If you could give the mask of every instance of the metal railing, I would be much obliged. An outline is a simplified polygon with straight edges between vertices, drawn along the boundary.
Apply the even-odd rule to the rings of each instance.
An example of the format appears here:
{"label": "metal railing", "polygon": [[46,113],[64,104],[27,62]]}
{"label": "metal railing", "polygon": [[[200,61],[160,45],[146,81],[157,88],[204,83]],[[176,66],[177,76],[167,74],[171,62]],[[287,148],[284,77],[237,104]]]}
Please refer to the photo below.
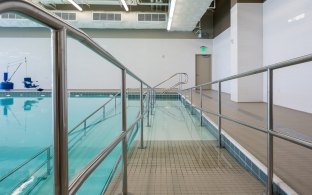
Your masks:
{"label": "metal railing", "polygon": [[107,147],[103,150],[79,173],[77,177],[75,177],[69,187],[69,194],[75,194],[83,183],[103,161],[115,148],[115,147],[125,139],[128,133],[131,132],[137,123],[142,119],[143,115],[140,115],[127,129],[127,130],[123,132]]}
{"label": "metal railing", "polygon": [[[50,146],[45,148],[33,156],[32,156],[27,160],[13,169],[9,172],[0,178],[0,183],[16,172],[21,169],[33,160],[34,160],[39,156],[46,151],[47,151],[47,159],[51,159],[50,150],[52,146]],[[100,110],[103,109],[103,119],[105,116],[105,106],[109,103],[114,99],[115,99],[115,103],[114,108],[116,110],[117,103],[116,101],[116,97],[121,94],[119,93],[117,93],[117,94],[110,98],[108,101],[93,112],[84,119],[68,132],[68,135],[75,130],[80,126],[83,124],[84,124],[84,130],[86,130],[87,126],[86,121],[90,118]],[[49,161],[48,160],[43,163],[47,163],[47,173],[49,176],[50,171],[52,168]],[[41,164],[38,169],[37,167],[35,171],[30,174],[29,175],[26,180],[27,180],[37,172],[44,164]],[[18,187],[19,185],[20,184],[16,185]]]}
{"label": "metal railing", "polygon": [[[67,93],[66,52],[67,48],[66,39],[68,34],[94,52],[120,69],[122,77],[122,84],[121,97],[122,129],[123,133],[118,137],[122,140],[123,180],[122,194],[127,194],[127,141],[124,135],[128,132],[126,122],[126,73],[141,83],[141,88],[143,84],[150,89],[152,88],[128,69],[114,57],[88,36],[87,34],[64,21],[55,15],[40,7],[26,0],[0,0],[0,14],[6,12],[17,12],[46,26],[51,29],[51,46],[52,56],[53,74],[52,78],[53,84],[52,92],[53,104],[52,114],[53,118],[54,138],[54,194],[59,195],[64,195],[68,194],[68,138],[67,99]],[[84,177],[79,177],[79,181],[84,180]],[[140,119],[143,120],[142,114]]]}
{"label": "metal railing", "polygon": [[[182,85],[187,83],[188,81],[188,74],[186,73],[176,73],[174,74],[168,78],[158,84],[153,87],[155,89],[162,85],[163,84],[169,81],[170,80],[171,80],[178,76],[178,80],[179,79],[177,83],[175,83],[171,86],[166,88],[167,89],[171,89],[175,88],[179,86],[179,90],[183,89],[182,88]],[[164,94],[166,92],[165,90]]]}
{"label": "metal railing", "polygon": [[117,93],[101,106],[93,112],[86,117],[79,123],[69,131],[68,130],[68,134],[69,134],[75,130],[83,124],[84,124],[84,129],[88,128],[87,127],[87,120],[93,116],[95,114],[101,110],[103,110],[103,119],[105,116],[105,111],[106,111],[105,109],[107,104],[110,103],[114,98],[114,107],[116,111],[117,103],[116,99],[120,94],[121,93]]}
{"label": "metal railing", "polygon": [[174,74],[168,78],[159,83],[153,87],[152,93],[151,108],[151,116],[153,113],[153,109],[155,108],[156,96],[157,88],[163,84],[171,80],[176,78],[178,75],[178,81],[169,87],[162,89],[161,94],[163,94],[167,92],[173,90],[171,89],[176,89],[177,86],[179,91],[182,89],[182,85],[187,84],[188,82],[188,74],[186,73],[176,73]]}
{"label": "metal railing", "polygon": [[[38,157],[45,153],[46,153],[46,160],[45,160],[41,163],[32,171],[27,175],[31,176],[33,175],[37,172],[46,164],[46,175],[50,175],[51,167],[50,161],[51,157],[51,149],[50,147],[46,147],[38,152],[30,158],[22,163],[18,166],[7,173],[0,178],[0,183],[4,181],[10,177],[12,175],[23,168],[25,166],[33,161]],[[18,187],[23,183],[29,179],[29,177],[23,179],[13,187],[12,191],[16,189]]]}
{"label": "metal railing", "polygon": [[[290,142],[304,147],[312,150],[312,143],[299,139],[295,138],[279,132],[273,130],[273,124],[273,72],[274,70],[294,65],[312,61],[312,54],[307,55],[296,58],[264,67],[243,73],[227,77],[226,78],[207,83],[192,87],[183,90],[181,91],[189,90],[190,96],[190,106],[200,111],[200,120],[202,124],[203,111],[218,117],[218,143],[220,147],[222,147],[221,138],[221,132],[222,126],[221,119],[229,120],[230,121],[256,130],[267,134],[267,175],[268,177],[266,187],[266,191],[268,195],[271,195],[273,192],[273,136],[277,137]],[[263,129],[229,117],[222,114],[221,109],[222,101],[221,96],[221,92],[222,82],[262,73],[267,72],[267,128]],[[218,84],[218,113],[208,111],[203,109],[202,102],[202,87],[207,85],[211,85],[214,84]],[[199,88],[200,92],[200,107],[193,106],[192,90]]]}

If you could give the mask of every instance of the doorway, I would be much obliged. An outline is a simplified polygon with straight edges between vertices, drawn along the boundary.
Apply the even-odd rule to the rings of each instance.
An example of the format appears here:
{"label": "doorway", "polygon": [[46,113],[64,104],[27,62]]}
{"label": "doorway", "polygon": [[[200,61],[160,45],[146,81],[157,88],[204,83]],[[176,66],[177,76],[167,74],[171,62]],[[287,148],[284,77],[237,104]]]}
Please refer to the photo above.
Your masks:
{"label": "doorway", "polygon": [[[202,84],[206,83],[211,82],[212,78],[211,67],[211,55],[201,55],[197,54],[196,57],[196,68],[195,72],[196,72],[195,78],[196,86]],[[207,90],[210,89],[211,89],[211,85],[206,85],[208,86],[203,86],[202,90],[203,89]]]}

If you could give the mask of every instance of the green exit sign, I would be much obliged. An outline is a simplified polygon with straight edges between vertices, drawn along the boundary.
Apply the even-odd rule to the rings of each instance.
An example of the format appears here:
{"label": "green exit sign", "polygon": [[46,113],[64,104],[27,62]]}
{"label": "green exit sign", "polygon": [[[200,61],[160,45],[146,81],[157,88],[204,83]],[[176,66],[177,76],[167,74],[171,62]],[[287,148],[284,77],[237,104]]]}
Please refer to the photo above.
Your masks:
{"label": "green exit sign", "polygon": [[207,47],[205,46],[201,46],[200,49],[202,53],[206,53],[207,49]]}

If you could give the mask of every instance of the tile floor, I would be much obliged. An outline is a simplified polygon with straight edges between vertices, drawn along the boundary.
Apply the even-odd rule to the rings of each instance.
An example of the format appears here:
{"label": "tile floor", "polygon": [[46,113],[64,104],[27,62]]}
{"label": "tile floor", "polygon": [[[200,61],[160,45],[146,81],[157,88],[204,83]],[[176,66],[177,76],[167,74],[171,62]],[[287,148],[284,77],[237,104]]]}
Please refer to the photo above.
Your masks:
{"label": "tile floor", "polygon": [[[159,195],[187,194],[191,195],[202,194],[257,194],[262,195],[265,191],[265,186],[248,172],[224,149],[217,148],[217,141],[209,134],[208,130],[200,126],[198,120],[188,113],[184,107],[176,101],[157,101],[156,109],[152,121],[152,126],[149,128],[145,128],[145,136],[147,148],[142,150],[135,146],[133,146],[128,155],[128,190],[131,194],[150,195],[158,194]],[[105,194],[121,194],[121,173],[119,171]],[[138,145],[138,140],[133,144]]]}

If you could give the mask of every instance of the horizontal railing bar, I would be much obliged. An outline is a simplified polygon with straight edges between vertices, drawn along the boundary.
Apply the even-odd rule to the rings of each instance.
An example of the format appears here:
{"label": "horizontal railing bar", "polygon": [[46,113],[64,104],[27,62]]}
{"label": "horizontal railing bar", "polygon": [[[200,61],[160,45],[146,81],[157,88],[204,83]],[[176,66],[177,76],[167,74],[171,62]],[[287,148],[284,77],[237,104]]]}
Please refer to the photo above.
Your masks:
{"label": "horizontal railing bar", "polygon": [[81,125],[88,119],[104,107],[115,98],[119,95],[121,94],[119,93],[118,93],[115,95],[101,106],[89,115],[86,117],[79,123],[73,128],[67,133],[69,134],[76,129]]}
{"label": "horizontal railing bar", "polygon": [[186,78],[188,78],[188,77],[187,73],[176,73],[170,77],[169,78],[165,80],[153,87],[154,88],[158,87],[159,86],[169,80],[177,75],[181,74],[186,75]]}
{"label": "horizontal railing bar", "polygon": [[[122,156],[120,155],[117,161],[114,166],[112,171],[109,177],[104,186],[101,194],[105,194],[105,193],[108,188],[107,188],[110,184],[112,180],[114,174],[118,167],[119,162],[120,163]],[[133,131],[132,131],[134,127],[137,122],[136,123],[134,122],[132,126],[129,127],[129,128],[131,132],[127,139],[130,138]],[[140,113],[138,113],[137,117],[141,116],[140,115]],[[140,117],[139,120],[141,119]]]}
{"label": "horizontal railing bar", "polygon": [[199,110],[203,110],[202,111],[216,116],[221,116],[218,114],[204,109],[202,109],[196,106],[191,106]]}
{"label": "horizontal railing bar", "polygon": [[170,87],[166,89],[162,92],[163,94],[171,90],[180,85],[185,84],[187,83],[185,82],[179,82]]}
{"label": "horizontal railing bar", "polygon": [[202,111],[216,116],[220,116],[222,118],[233,122],[250,128],[264,133],[270,133],[274,136],[278,137],[287,141],[289,141],[295,144],[300,145],[309,149],[312,149],[312,143],[296,138],[286,135],[277,131],[273,131],[256,127],[243,122],[239,120],[233,119],[224,115],[220,115],[216,113],[208,111],[204,109],[200,109],[199,107],[193,106],[195,108]]}
{"label": "horizontal railing bar", "polygon": [[207,83],[202,84],[182,90],[182,91],[200,87],[202,86],[216,84],[219,82],[223,82],[235,79],[252,75],[265,72],[266,71],[269,69],[273,70],[285,67],[303,63],[307,62],[312,61],[312,54],[308,54],[300,57],[295,58],[285,61],[277,63],[264,67],[242,73],[231,76],[218,80]]}
{"label": "horizontal railing bar", "polygon": [[269,130],[269,134],[270,132],[273,136],[278,137],[285,140],[293,143],[304,147],[310,149],[312,149],[312,143],[307,141],[306,141],[296,138],[286,135],[277,131],[275,131]]}
{"label": "horizontal railing bar", "polygon": [[24,0],[10,0],[8,1],[4,1],[0,2],[0,13],[11,11],[21,13],[25,15],[29,18],[29,17],[55,30],[59,30],[65,28],[71,37],[79,41],[84,45],[93,51],[119,68],[127,71],[127,73],[137,80],[143,83],[150,88],[152,88],[137,76],[128,69],[120,62],[108,52],[101,47],[100,45],[90,38],[87,34],[80,30],[74,27],[70,24],[62,20],[55,15],[28,1]]}
{"label": "horizontal railing bar", "polygon": [[257,130],[262,132],[267,133],[267,130],[266,129],[262,129],[248,124],[243,122],[243,121],[238,120],[228,117],[224,115],[220,115],[217,113],[211,112],[204,109],[200,109],[199,107],[193,106],[195,108],[199,110],[203,110],[201,111],[217,116],[219,116],[224,119],[234,122],[247,127]]}
{"label": "horizontal railing bar", "polygon": [[17,167],[9,172],[5,175],[1,177],[0,182],[1,182],[14,173],[25,165],[27,164],[34,159],[49,149],[51,147],[47,147],[43,149],[31,157],[26,161],[21,164]]}
{"label": "horizontal railing bar", "polygon": [[[46,164],[47,164],[48,160],[45,160],[44,162],[39,165],[36,169],[29,174],[29,175],[33,175],[38,171]],[[11,194],[13,194],[13,193],[16,189],[16,188],[20,186],[30,178],[26,178],[28,179],[25,179],[21,181],[16,185],[14,187]]]}
{"label": "horizontal railing bar", "polygon": [[116,171],[121,160],[121,155],[120,155],[113,168],[110,175],[109,176],[109,177],[104,186],[101,194],[102,194],[104,195],[108,188],[108,187],[110,184]]}
{"label": "horizontal railing bar", "polygon": [[141,118],[141,116],[135,120],[135,121],[127,130],[123,132],[107,147],[99,154],[98,153],[97,157],[92,160],[73,180],[69,186],[69,194],[75,194],[75,193],[84,182],[92,173],[102,162],[115,148],[123,139],[128,133],[128,132],[132,130],[132,129]]}
{"label": "horizontal railing bar", "polygon": [[221,118],[226,119],[226,120],[234,122],[247,127],[257,130],[264,133],[267,133],[267,131],[268,130],[264,129],[257,127],[251,125],[243,122],[239,120],[234,119],[223,115],[221,115]]}

